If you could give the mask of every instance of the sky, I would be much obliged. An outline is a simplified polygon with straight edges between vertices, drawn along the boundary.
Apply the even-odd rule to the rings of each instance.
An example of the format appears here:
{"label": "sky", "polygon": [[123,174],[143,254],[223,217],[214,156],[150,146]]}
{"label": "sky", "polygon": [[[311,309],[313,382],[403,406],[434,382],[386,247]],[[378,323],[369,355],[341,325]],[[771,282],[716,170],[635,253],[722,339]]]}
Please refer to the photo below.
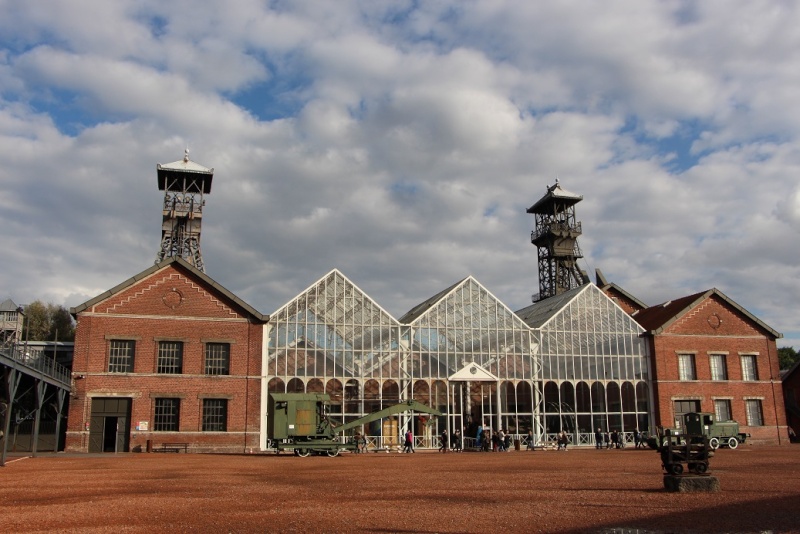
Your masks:
{"label": "sky", "polygon": [[356,1],[44,0],[0,0],[0,299],[77,306],[152,266],[160,246],[162,193],[157,188],[156,165],[181,160],[188,147],[190,160],[214,169],[212,191],[206,198],[201,241],[205,273],[262,313],[271,314],[335,267],[395,317],[469,274],[514,311],[528,305],[538,289],[537,253],[529,237],[536,221],[527,211],[555,182],[584,198],[575,208],[582,225],[580,266],[594,279],[595,270],[650,306],[715,287],[784,336],[777,345],[800,347],[800,8],[796,2],[773,0],[636,0],[532,2],[497,0]]}

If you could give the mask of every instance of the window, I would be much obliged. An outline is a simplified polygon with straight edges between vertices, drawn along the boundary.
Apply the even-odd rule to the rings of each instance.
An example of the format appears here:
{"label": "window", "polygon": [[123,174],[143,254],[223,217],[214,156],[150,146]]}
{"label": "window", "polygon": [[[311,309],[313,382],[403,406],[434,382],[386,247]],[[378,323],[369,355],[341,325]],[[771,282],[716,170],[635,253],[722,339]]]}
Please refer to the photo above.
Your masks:
{"label": "window", "polygon": [[731,404],[730,400],[718,400],[720,399],[714,401],[715,412],[715,416],[717,421],[727,421],[732,420],[731,413]]}
{"label": "window", "polygon": [[202,431],[209,432],[225,432],[227,429],[227,399],[203,399],[202,427]]}
{"label": "window", "polygon": [[746,400],[746,410],[748,425],[751,426],[763,426],[763,415],[761,401],[759,400]]}
{"label": "window", "polygon": [[207,343],[205,347],[205,374],[210,375],[229,375],[230,347],[229,343]]}
{"label": "window", "polygon": [[172,431],[177,432],[179,429],[180,399],[174,398],[156,398],[155,403],[154,423],[153,427],[154,431]]}
{"label": "window", "polygon": [[727,380],[726,356],[722,354],[710,354],[710,361],[711,379],[717,381],[722,381]]}
{"label": "window", "polygon": [[758,380],[758,375],[755,355],[741,355],[742,376],[742,380],[747,381],[754,381]]}
{"label": "window", "polygon": [[696,412],[700,412],[700,400],[681,400],[679,401],[674,401],[673,404],[675,428],[680,430],[683,426],[683,416],[685,413]]}
{"label": "window", "polygon": [[693,354],[678,354],[679,380],[686,381],[696,380],[695,363],[695,358]]}
{"label": "window", "polygon": [[135,345],[135,341],[129,340],[110,340],[109,351],[108,373],[129,373],[133,372]]}
{"label": "window", "polygon": [[158,351],[157,368],[155,372],[165,374],[182,374],[182,361],[183,343],[176,341],[163,341],[159,343]]}

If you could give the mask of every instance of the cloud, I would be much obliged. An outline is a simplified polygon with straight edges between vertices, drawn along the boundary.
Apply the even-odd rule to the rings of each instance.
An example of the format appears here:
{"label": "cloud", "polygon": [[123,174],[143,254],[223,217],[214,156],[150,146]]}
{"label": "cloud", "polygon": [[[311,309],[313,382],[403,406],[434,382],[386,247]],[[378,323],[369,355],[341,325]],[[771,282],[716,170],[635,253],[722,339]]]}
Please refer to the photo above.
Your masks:
{"label": "cloud", "polygon": [[336,266],[395,316],[470,273],[513,309],[523,307],[538,290],[536,250],[529,241],[535,219],[525,212],[555,180],[585,198],[577,207],[585,269],[601,268],[608,279],[653,304],[716,286],[800,346],[800,323],[792,312],[800,292],[797,251],[790,241],[800,227],[800,191],[796,183],[798,164],[798,9],[788,2],[641,2],[621,0],[602,4],[492,2],[239,2],[236,9],[212,2],[74,2],[50,6],[0,1],[0,103],[0,216],[4,262],[1,284],[15,301],[47,300],[76,306],[150,266],[158,249],[162,219],[154,165],[179,160],[188,145],[192,159],[216,171],[204,214],[202,247],[206,273],[261,311],[270,313]]}

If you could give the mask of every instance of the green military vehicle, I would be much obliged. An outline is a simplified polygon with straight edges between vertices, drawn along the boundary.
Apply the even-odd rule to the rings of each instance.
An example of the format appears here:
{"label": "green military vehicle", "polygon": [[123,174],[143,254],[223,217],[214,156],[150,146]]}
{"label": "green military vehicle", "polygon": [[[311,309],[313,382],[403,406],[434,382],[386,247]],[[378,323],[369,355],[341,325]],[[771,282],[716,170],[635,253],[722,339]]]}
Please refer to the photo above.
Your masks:
{"label": "green military vehicle", "polygon": [[698,413],[693,412],[684,414],[684,428],[686,434],[697,435],[703,435],[707,437],[711,448],[716,449],[720,447],[727,447],[731,449],[736,449],[740,443],[744,443],[749,435],[739,431],[739,424],[735,421],[715,421],[715,416],[711,413]]}
{"label": "green military vehicle", "polygon": [[709,447],[713,450],[723,447],[735,449],[748,438],[749,434],[740,432],[738,423],[734,421],[715,421],[715,416],[711,413],[690,412],[683,415],[683,430],[659,428],[656,434],[646,440],[651,449],[660,449],[662,438],[665,434],[669,434],[673,440],[683,441],[690,436],[696,441],[701,435],[708,440]]}
{"label": "green military vehicle", "polygon": [[268,411],[267,436],[270,441],[270,447],[275,449],[276,453],[291,449],[295,455],[304,457],[310,454],[326,454],[333,457],[343,450],[355,451],[356,444],[351,441],[344,442],[337,437],[350,429],[396,414],[412,410],[437,416],[442,416],[440,412],[414,400],[406,401],[372,413],[348,423],[336,425],[328,418],[327,407],[330,403],[330,395],[318,393],[289,393],[285,394],[271,393],[268,399]]}

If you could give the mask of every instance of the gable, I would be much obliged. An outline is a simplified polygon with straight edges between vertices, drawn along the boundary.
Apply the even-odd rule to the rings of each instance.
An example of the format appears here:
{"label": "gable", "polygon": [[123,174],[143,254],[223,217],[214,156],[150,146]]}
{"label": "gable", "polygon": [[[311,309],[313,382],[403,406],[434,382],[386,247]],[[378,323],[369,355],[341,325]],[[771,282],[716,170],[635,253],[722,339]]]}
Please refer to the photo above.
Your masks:
{"label": "gable", "polygon": [[765,334],[762,328],[746,314],[713,292],[709,297],[701,300],[684,312],[673,322],[665,327],[663,334],[682,335],[735,336],[761,336]]}
{"label": "gable", "polygon": [[168,317],[195,317],[225,319],[235,319],[242,316],[233,306],[231,301],[222,297],[213,287],[183,271],[169,265],[94,303],[82,313]]}

